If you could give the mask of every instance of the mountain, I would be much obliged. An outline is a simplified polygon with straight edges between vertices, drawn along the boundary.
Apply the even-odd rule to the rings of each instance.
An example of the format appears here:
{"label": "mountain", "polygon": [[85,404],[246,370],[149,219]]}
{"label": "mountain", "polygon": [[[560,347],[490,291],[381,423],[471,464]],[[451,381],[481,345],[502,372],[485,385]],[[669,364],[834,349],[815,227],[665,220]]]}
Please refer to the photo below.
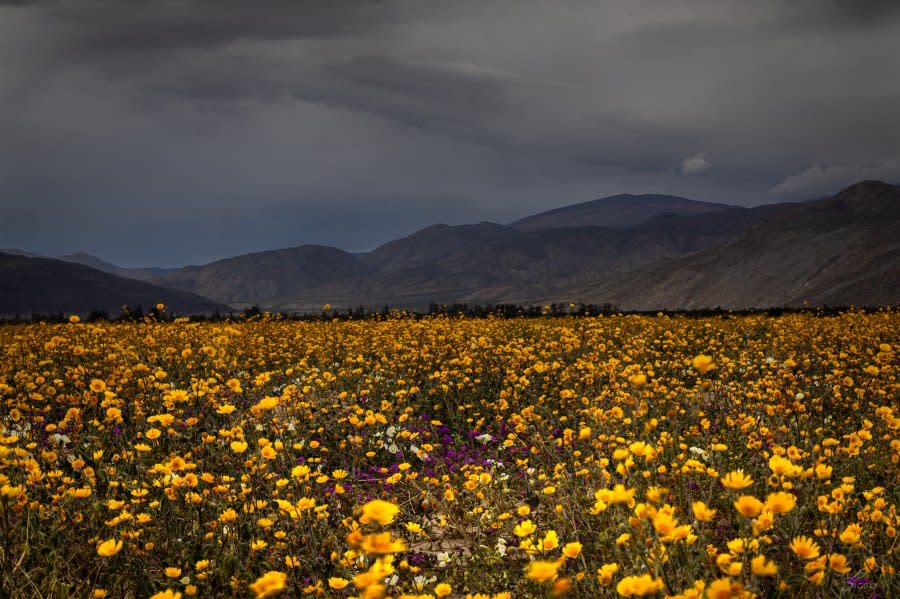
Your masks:
{"label": "mountain", "polygon": [[254,253],[217,261],[206,265],[185,267],[154,278],[154,282],[170,287],[192,292],[217,301],[238,307],[256,305],[267,307],[284,304],[304,295],[309,289],[336,279],[352,277],[367,272],[369,267],[353,255],[338,249],[319,245],[304,245],[292,248]]}
{"label": "mountain", "polygon": [[215,311],[231,311],[230,307],[190,293],[169,289],[148,283],[120,277],[86,266],[53,259],[0,253],[0,315],[9,316],[19,315],[27,316],[33,313],[77,313],[84,314],[94,309],[103,310],[114,316],[120,313],[123,305],[140,306],[147,309],[161,302],[175,313],[211,313]]}
{"label": "mountain", "polygon": [[657,194],[634,195],[630,194],[621,194],[590,201],[566,206],[532,215],[510,224],[510,227],[523,231],[571,227],[597,226],[608,227],[625,227],[637,225],[661,214],[692,215],[729,210],[732,206],[721,204],[696,201],[681,197]]}
{"label": "mountain", "polygon": [[808,203],[760,223],[725,243],[691,255],[648,266],[611,280],[573,290],[573,295],[603,299],[624,309],[687,309],[711,307],[736,308],[813,305],[896,305],[900,295],[900,188],[877,181],[865,181],[847,188],[832,198]]}
{"label": "mountain", "polygon": [[[900,296],[900,190],[895,186],[869,180],[850,187],[833,197],[805,203],[764,205],[752,208],[697,202],[672,196],[617,196],[542,213],[508,225],[486,222],[462,226],[434,225],[365,253],[351,254],[335,248],[312,245],[249,254],[176,270],[146,269],[140,275],[155,285],[151,300],[173,303],[160,295],[177,288],[195,301],[202,296],[223,309],[225,305],[302,312],[318,311],[325,302],[338,308],[391,306],[422,310],[430,303],[518,303],[579,302],[614,305],[624,309],[737,308],[810,305],[896,305]],[[96,288],[98,269],[61,272],[59,281],[44,281],[43,285],[57,284],[59,291],[43,293],[47,297],[66,297],[65,289]],[[76,254],[65,258],[133,277],[138,269],[122,269],[88,255]],[[41,285],[0,272],[0,280],[14,281],[4,300],[12,304],[18,285],[28,290]],[[103,305],[141,302],[116,299]],[[120,287],[125,278],[109,275]],[[45,260],[57,269],[65,262]],[[81,279],[71,280],[72,272],[81,272]],[[139,296],[144,298],[151,291],[143,287]]]}
{"label": "mountain", "polygon": [[49,256],[18,249],[0,249],[0,253],[37,258],[49,258],[84,265],[108,273],[127,278],[148,281],[172,271],[176,269],[154,267],[140,268],[129,268],[117,266],[90,254],[80,252],[57,256]]}
{"label": "mountain", "polygon": [[130,268],[122,267],[112,264],[92,255],[81,252],[54,257],[57,259],[68,262],[85,265],[108,273],[123,277],[151,282],[154,278],[162,276],[177,269],[152,267],[142,268]]}
{"label": "mountain", "polygon": [[348,278],[339,278],[308,289],[290,302],[271,306],[276,309],[306,311],[327,302],[337,306],[356,306],[379,307],[384,305],[423,308],[430,302],[531,303],[550,294],[568,297],[569,290],[604,281],[664,259],[690,254],[729,239],[758,222],[793,206],[781,204],[756,208],[727,207],[723,210],[695,215],[661,214],[637,226],[624,228],[602,227],[575,227],[526,231],[488,222],[458,226],[435,225],[388,243],[359,258],[371,268],[368,272]]}

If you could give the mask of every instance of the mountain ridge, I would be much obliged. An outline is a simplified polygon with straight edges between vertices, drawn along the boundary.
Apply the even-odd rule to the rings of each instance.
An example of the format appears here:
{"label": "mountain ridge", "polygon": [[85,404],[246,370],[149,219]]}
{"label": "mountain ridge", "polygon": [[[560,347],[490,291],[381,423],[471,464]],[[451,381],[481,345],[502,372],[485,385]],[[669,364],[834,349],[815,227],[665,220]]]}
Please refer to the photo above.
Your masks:
{"label": "mountain ridge", "polygon": [[[578,302],[615,305],[624,309],[673,309],[796,306],[808,302],[820,304],[894,304],[900,295],[900,245],[895,241],[900,211],[900,188],[878,181],[861,181],[830,197],[812,202],[768,204],[750,208],[690,200],[676,196],[622,194],[551,210],[506,225],[487,221],[463,225],[435,224],[383,244],[370,251],[353,254],[328,246],[310,244],[251,253],[178,269],[124,269],[84,253],[61,257],[206,298],[220,305],[241,308],[253,305],[272,310],[310,312],[328,302],[336,307],[380,308],[385,305],[421,309],[431,303],[519,303]],[[638,202],[623,214],[614,214],[615,206]]]}
{"label": "mountain ridge", "polygon": [[49,258],[25,256],[0,252],[0,278],[4,283],[0,288],[0,317],[25,316],[35,313],[70,313],[85,314],[94,310],[101,310],[113,315],[118,314],[125,304],[135,309],[139,305],[147,309],[162,302],[172,311],[178,313],[207,313],[232,311],[230,307],[196,295],[163,287],[142,281],[121,277],[87,266]]}

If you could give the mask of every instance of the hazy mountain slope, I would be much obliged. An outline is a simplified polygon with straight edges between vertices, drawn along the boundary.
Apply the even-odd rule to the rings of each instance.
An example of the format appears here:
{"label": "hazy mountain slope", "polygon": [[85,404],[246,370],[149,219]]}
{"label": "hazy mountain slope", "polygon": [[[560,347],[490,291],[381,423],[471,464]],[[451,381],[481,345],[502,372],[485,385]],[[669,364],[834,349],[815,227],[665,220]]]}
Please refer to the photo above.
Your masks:
{"label": "hazy mountain slope", "polygon": [[155,279],[160,284],[193,292],[208,298],[237,307],[255,305],[270,307],[303,295],[311,288],[336,279],[352,277],[368,271],[369,267],[352,255],[336,248],[314,245],[304,245],[299,247],[248,254],[214,262],[206,265],[185,267]]}
{"label": "hazy mountain slope", "polygon": [[681,197],[658,194],[647,194],[641,195],[621,194],[587,202],[566,206],[529,216],[510,224],[510,227],[523,231],[569,227],[599,226],[604,227],[625,227],[637,225],[661,214],[691,215],[727,210],[733,207],[727,205],[696,201]]}
{"label": "hazy mountain slope", "polygon": [[126,278],[120,277],[85,266],[52,259],[30,257],[0,253],[0,315],[10,316],[18,314],[26,317],[33,312],[44,313],[86,313],[94,309],[104,310],[114,316],[122,312],[122,305],[141,306],[146,310],[160,302],[164,303],[175,313],[210,313],[216,311],[230,311],[229,307],[192,294]]}
{"label": "hazy mountain slope", "polygon": [[145,268],[131,268],[121,267],[103,260],[93,255],[81,252],[70,254],[55,257],[56,259],[68,262],[80,264],[119,276],[145,281],[149,282],[156,278],[171,272],[177,269],[171,269],[151,267]]}
{"label": "hazy mountain slope", "polygon": [[690,216],[660,215],[636,227],[626,228],[588,227],[522,231],[493,223],[457,226],[436,225],[382,246],[362,258],[373,270],[361,276],[336,280],[309,290],[292,301],[272,307],[289,310],[308,310],[326,302],[336,305],[398,305],[419,308],[431,302],[532,302],[551,293],[565,293],[572,288],[604,280],[663,259],[695,252],[736,235],[768,215],[787,208],[785,204],[751,209],[732,207],[720,212]]}
{"label": "hazy mountain slope", "polygon": [[692,308],[712,307],[735,308],[802,305],[806,301],[813,305],[870,305],[897,304],[900,295],[900,188],[878,182],[862,182],[848,188],[832,198],[803,205],[764,222],[732,240],[694,255],[651,266],[592,287],[577,289],[574,293],[629,309]]}

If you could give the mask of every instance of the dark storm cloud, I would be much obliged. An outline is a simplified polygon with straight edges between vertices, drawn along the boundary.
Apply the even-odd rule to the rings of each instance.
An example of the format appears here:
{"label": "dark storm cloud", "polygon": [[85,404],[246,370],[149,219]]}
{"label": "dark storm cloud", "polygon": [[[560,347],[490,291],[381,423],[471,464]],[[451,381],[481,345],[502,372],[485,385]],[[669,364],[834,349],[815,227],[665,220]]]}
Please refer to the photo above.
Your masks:
{"label": "dark storm cloud", "polygon": [[797,2],[694,0],[630,2],[498,2],[166,0],[157,2],[100,0],[0,2],[0,53],[9,58],[0,73],[0,245],[47,252],[93,251],[112,261],[173,264],[304,242],[331,243],[355,251],[436,221],[512,220],[530,212],[619,192],[669,192],[702,199],[746,204],[826,194],[858,177],[900,178],[900,127],[892,126],[900,96],[899,2],[811,0]]}

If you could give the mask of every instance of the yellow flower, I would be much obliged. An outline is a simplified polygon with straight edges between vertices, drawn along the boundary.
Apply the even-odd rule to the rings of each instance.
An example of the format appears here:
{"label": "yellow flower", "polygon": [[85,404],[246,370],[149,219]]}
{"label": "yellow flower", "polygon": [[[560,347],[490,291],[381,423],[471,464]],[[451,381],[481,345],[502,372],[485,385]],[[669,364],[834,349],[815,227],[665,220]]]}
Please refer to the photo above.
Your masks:
{"label": "yellow flower", "polygon": [[170,589],[165,590],[152,595],[150,599],[181,599],[182,595],[180,592],[177,592]]}
{"label": "yellow flower", "polygon": [[156,428],[151,428],[145,432],[145,436],[147,439],[154,440],[161,436],[161,431]]}
{"label": "yellow flower", "polygon": [[619,571],[619,565],[616,563],[607,563],[597,570],[598,581],[602,584],[607,585],[611,583],[613,576]]}
{"label": "yellow flower", "polygon": [[541,541],[541,548],[543,552],[551,551],[555,549],[559,546],[559,539],[557,533],[553,530],[549,530]]}
{"label": "yellow flower", "polygon": [[561,597],[566,595],[570,592],[572,585],[571,579],[563,577],[565,578],[558,578],[553,582],[550,595],[553,597]]}
{"label": "yellow flower", "polygon": [[339,577],[333,577],[328,579],[328,587],[337,590],[341,590],[347,587],[350,581],[346,579]]}
{"label": "yellow flower", "polygon": [[818,557],[820,553],[820,549],[818,544],[810,538],[805,536],[798,536],[793,538],[788,547],[799,557],[805,560],[814,559]]}
{"label": "yellow flower", "polygon": [[624,578],[617,584],[616,589],[621,596],[628,597],[637,597],[651,595],[658,593],[663,589],[663,583],[661,579],[654,578],[649,574],[644,574],[639,576],[628,576]]}
{"label": "yellow flower", "polygon": [[230,522],[237,520],[238,516],[237,512],[233,508],[228,508],[222,512],[219,518],[220,521],[225,523]]}
{"label": "yellow flower", "polygon": [[92,379],[90,385],[90,390],[96,393],[101,393],[105,391],[107,387],[106,388],[106,384],[103,380],[97,379]]}
{"label": "yellow flower", "polygon": [[765,504],[765,508],[775,513],[786,513],[791,511],[796,505],[796,496],[790,493],[784,492],[776,492],[768,495]]}
{"label": "yellow flower", "polygon": [[450,584],[444,583],[438,583],[434,588],[434,594],[439,598],[449,596],[452,592],[452,588]]}
{"label": "yellow flower", "polygon": [[556,578],[559,569],[563,561],[553,561],[537,560],[529,563],[526,569],[526,577],[538,583],[546,583],[551,581]]}
{"label": "yellow flower", "polygon": [[824,463],[820,463],[816,465],[814,470],[817,478],[821,480],[826,480],[830,478],[832,474],[833,468]]}
{"label": "yellow flower", "polygon": [[703,501],[696,501],[692,503],[692,509],[695,515],[696,520],[702,522],[707,522],[711,521],[717,512],[717,510],[709,508]]}
{"label": "yellow flower", "polygon": [[12,485],[4,484],[0,489],[0,496],[11,499],[15,499],[25,494],[25,487],[22,485]]}
{"label": "yellow flower", "polygon": [[739,583],[733,582],[728,578],[720,578],[710,583],[706,588],[706,597],[709,599],[730,599],[734,597],[743,597]]}
{"label": "yellow flower", "polygon": [[121,540],[117,541],[114,539],[109,539],[99,544],[97,548],[97,553],[101,556],[106,557],[110,557],[118,553],[122,549],[123,543]]}
{"label": "yellow flower", "polygon": [[756,517],[762,510],[763,504],[760,500],[753,496],[747,495],[743,495],[734,502],[734,505],[737,511],[746,517]]}
{"label": "yellow flower", "polygon": [[563,548],[562,552],[564,556],[568,558],[573,559],[577,558],[580,554],[582,550],[582,544],[579,542],[571,542],[566,544]]}
{"label": "yellow flower", "polygon": [[223,415],[227,415],[233,413],[236,409],[235,405],[229,404],[225,404],[216,409],[216,413]]}
{"label": "yellow flower", "polygon": [[239,454],[245,452],[248,446],[247,442],[237,440],[230,443],[231,450]]}
{"label": "yellow flower", "polygon": [[734,490],[741,490],[751,486],[754,482],[752,478],[747,475],[741,469],[727,473],[725,477],[721,478],[721,482],[726,488]]}
{"label": "yellow flower", "polygon": [[838,553],[832,553],[828,555],[829,568],[834,571],[840,574],[847,574],[851,569],[848,564],[846,556]]}
{"label": "yellow flower", "polygon": [[854,523],[847,526],[840,534],[839,538],[844,544],[854,545],[859,543],[861,538],[861,527],[857,524]]}
{"label": "yellow flower", "polygon": [[272,596],[285,589],[287,576],[286,574],[278,571],[268,571],[248,587],[256,594],[256,599],[262,599]]}
{"label": "yellow flower", "polygon": [[704,374],[715,367],[715,363],[712,357],[704,354],[700,354],[693,358],[692,363],[693,367],[702,374]]}
{"label": "yellow flower", "polygon": [[366,553],[373,554],[385,554],[398,553],[406,551],[406,545],[402,539],[393,539],[390,532],[383,532],[365,536],[362,541],[361,547]]}
{"label": "yellow flower", "polygon": [[383,526],[392,523],[399,512],[400,507],[393,503],[378,499],[367,502],[362,508],[362,516],[359,521],[364,524],[375,522]]}
{"label": "yellow flower", "polygon": [[519,537],[523,538],[529,536],[534,533],[537,529],[533,522],[529,518],[514,527],[514,533]]}
{"label": "yellow flower", "polygon": [[754,575],[762,577],[774,576],[777,572],[778,568],[774,563],[768,560],[762,554],[751,559],[751,571]]}
{"label": "yellow flower", "polygon": [[285,556],[284,561],[286,566],[290,568],[295,568],[299,567],[303,564],[298,557],[294,556]]}
{"label": "yellow flower", "polygon": [[268,460],[274,460],[277,456],[277,451],[270,445],[266,445],[261,451],[262,457]]}
{"label": "yellow flower", "polygon": [[182,570],[176,567],[166,567],[164,571],[166,576],[169,578],[177,578],[181,576]]}
{"label": "yellow flower", "polygon": [[773,474],[780,476],[793,477],[797,476],[802,472],[802,468],[792,463],[790,459],[777,455],[773,455],[769,460],[768,464]]}

